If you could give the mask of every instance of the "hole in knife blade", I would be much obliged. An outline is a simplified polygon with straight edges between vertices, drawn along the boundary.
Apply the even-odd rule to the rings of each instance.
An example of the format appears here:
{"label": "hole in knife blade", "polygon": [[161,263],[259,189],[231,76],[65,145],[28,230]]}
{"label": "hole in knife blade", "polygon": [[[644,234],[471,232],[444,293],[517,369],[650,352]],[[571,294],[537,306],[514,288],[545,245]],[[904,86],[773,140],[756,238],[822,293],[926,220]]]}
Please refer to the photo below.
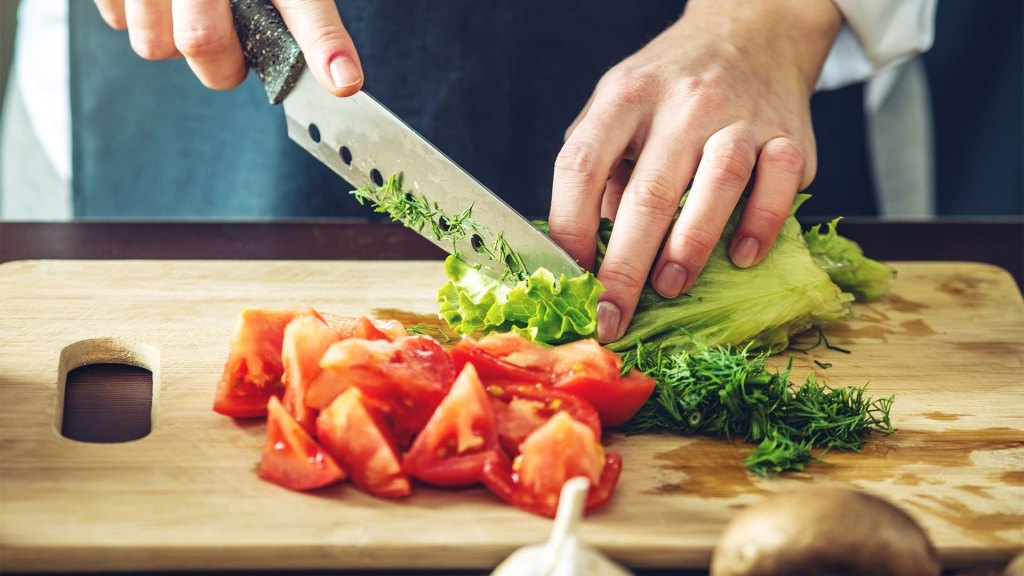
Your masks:
{"label": "hole in knife blade", "polygon": [[308,128],[308,132],[310,137],[315,143],[319,143],[321,139],[319,128],[314,124],[310,124]]}
{"label": "hole in knife blade", "polygon": [[452,231],[452,225],[450,221],[446,215],[442,215],[438,218],[437,223],[439,227],[443,232],[447,233]]}
{"label": "hole in knife blade", "polygon": [[370,176],[372,180],[376,186],[383,186],[384,182],[381,172],[375,168],[371,170]]}
{"label": "hole in knife blade", "polygon": [[342,146],[339,151],[339,154],[345,165],[350,166],[353,158],[350,150],[346,146]]}
{"label": "hole in knife blade", "polygon": [[480,253],[484,246],[484,242],[482,238],[479,234],[474,234],[471,238],[471,245],[475,252]]}

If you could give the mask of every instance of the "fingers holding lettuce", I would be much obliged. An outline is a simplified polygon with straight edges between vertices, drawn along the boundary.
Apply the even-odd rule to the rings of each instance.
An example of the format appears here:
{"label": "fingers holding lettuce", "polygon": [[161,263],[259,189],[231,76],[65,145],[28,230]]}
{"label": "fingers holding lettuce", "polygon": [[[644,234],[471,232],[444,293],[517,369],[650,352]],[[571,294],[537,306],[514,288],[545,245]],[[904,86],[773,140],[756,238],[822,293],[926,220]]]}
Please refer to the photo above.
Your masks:
{"label": "fingers holding lettuce", "polygon": [[[647,280],[662,297],[675,297],[689,289],[700,274],[744,190],[750,186],[749,200],[729,245],[729,255],[736,266],[749,267],[763,260],[791,211],[795,195],[812,181],[817,166],[809,102],[822,66],[843,19],[833,3],[824,0],[744,3],[742,11],[716,0],[691,0],[682,18],[632,56],[610,70],[598,84],[589,102],[569,130],[555,165],[549,224],[551,236],[587,269],[594,269],[597,230],[602,216],[616,221],[598,277],[605,289],[598,306],[598,336],[603,343],[617,340],[626,331]],[[679,204],[687,188],[691,190],[681,212]]]}

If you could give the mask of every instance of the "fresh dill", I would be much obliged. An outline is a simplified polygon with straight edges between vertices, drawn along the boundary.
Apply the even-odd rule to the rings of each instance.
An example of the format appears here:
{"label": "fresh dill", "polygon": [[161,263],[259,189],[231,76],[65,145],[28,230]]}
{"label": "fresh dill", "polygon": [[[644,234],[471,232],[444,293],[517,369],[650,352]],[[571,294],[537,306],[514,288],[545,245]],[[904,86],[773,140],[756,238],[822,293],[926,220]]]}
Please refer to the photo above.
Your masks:
{"label": "fresh dill", "polygon": [[415,335],[428,336],[435,339],[442,344],[447,344],[459,338],[439,326],[422,323],[417,324],[406,327],[406,332],[411,335]]}
{"label": "fresh dill", "polygon": [[812,371],[799,387],[790,382],[792,359],[784,372],[769,373],[766,353],[753,353],[750,349],[721,346],[701,348],[695,352],[659,349],[640,344],[624,356],[624,370],[635,368],[658,381],[655,391],[647,402],[626,426],[626,432],[669,431],[685,434],[719,434],[727,437],[738,436],[759,446],[743,461],[750,470],[763,475],[772,475],[787,470],[801,470],[812,457],[813,449],[859,450],[872,431],[891,433],[893,429],[889,416],[893,398],[873,399],[865,395],[865,387],[831,388],[816,381]]}
{"label": "fresh dill", "polygon": [[361,205],[370,204],[375,212],[388,214],[392,219],[421,234],[428,228],[433,237],[440,242],[451,242],[453,254],[458,255],[456,243],[466,239],[471,239],[474,251],[503,266],[500,281],[513,283],[524,280],[529,276],[520,254],[512,249],[501,233],[496,235],[491,245],[476,242],[487,230],[486,226],[472,218],[472,205],[453,215],[446,214],[438,204],[404,190],[402,183],[402,173],[394,173],[381,186],[371,183],[351,192]]}
{"label": "fresh dill", "polygon": [[807,353],[822,345],[827,349],[846,354],[851,354],[850,350],[830,344],[822,328],[818,327],[817,329],[818,335],[818,340],[813,344],[805,348],[802,348],[791,346],[788,349],[796,352]]}

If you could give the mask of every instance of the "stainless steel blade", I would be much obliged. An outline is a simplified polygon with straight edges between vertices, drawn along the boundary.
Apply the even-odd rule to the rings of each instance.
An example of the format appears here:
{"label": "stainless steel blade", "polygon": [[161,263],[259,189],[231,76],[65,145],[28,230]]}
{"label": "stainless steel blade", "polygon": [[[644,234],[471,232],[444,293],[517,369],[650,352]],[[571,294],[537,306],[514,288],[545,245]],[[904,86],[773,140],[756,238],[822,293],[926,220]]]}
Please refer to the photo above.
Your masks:
{"label": "stainless steel blade", "polygon": [[[583,271],[565,252],[516,211],[480,183],[386,108],[364,91],[347,98],[337,98],[322,88],[307,68],[284,101],[289,137],[357,188],[388,178],[390,174],[402,172],[404,189],[437,204],[446,215],[456,215],[472,205],[472,218],[485,226],[477,241],[490,247],[499,233],[519,253],[528,272],[543,267],[557,275],[578,276]],[[504,265],[496,264],[475,250],[470,237],[454,244],[460,256],[471,264],[491,265],[499,275]],[[436,239],[427,227],[421,234],[446,251],[453,252],[453,242]]]}

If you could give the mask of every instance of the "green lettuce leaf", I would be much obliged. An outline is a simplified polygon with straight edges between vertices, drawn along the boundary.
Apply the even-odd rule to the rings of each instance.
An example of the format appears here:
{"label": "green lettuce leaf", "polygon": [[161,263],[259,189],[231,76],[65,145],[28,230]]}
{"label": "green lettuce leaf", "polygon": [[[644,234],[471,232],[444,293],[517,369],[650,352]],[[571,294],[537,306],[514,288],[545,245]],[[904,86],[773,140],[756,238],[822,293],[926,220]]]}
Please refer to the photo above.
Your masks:
{"label": "green lettuce leaf", "polygon": [[836,229],[840,218],[836,218],[829,223],[827,232],[821,234],[821,225],[815,225],[803,235],[813,258],[844,291],[852,293],[858,301],[873,301],[888,293],[892,281],[896,273],[890,266],[865,256],[860,246],[855,242],[838,234]]}
{"label": "green lettuce leaf", "polygon": [[454,256],[449,256],[445,262],[446,273],[450,281],[439,290],[438,299],[441,305],[440,314],[453,330],[464,335],[495,332],[514,332],[535,341],[556,344],[591,336],[595,333],[597,300],[603,289],[595,277],[590,272],[575,278],[568,278],[564,275],[557,279],[546,269],[537,270],[525,280],[510,286],[487,275]]}
{"label": "green lettuce leaf", "polygon": [[[786,221],[774,246],[762,262],[745,270],[735,267],[728,255],[728,244],[744,207],[742,201],[736,208],[699,278],[687,293],[672,299],[663,298],[648,287],[643,290],[635,315],[623,338],[607,345],[610,349],[620,352],[633,349],[640,343],[671,349],[697,350],[700,346],[743,345],[750,343],[757,349],[779,350],[788,346],[789,336],[813,326],[837,320],[847,315],[852,296],[843,292],[811,256],[796,219],[791,215]],[[606,242],[611,230],[609,225],[602,230],[601,240]],[[799,196],[794,210],[808,197]]]}

